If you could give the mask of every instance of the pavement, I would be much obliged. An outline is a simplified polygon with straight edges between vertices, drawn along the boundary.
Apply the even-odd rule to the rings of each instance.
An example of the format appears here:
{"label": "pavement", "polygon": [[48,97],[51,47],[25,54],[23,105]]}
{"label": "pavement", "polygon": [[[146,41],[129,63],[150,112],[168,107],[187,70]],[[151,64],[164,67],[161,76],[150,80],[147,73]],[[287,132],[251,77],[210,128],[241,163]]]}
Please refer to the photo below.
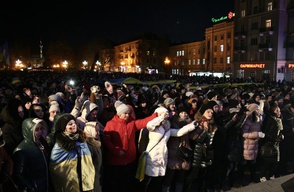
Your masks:
{"label": "pavement", "polygon": [[232,187],[231,192],[294,192],[294,179],[287,183],[288,189],[284,190],[283,189],[281,185],[286,182],[293,178],[294,178],[294,173],[292,174],[287,175],[280,177],[279,177],[273,180],[269,180],[265,182],[255,183],[251,183],[248,185],[243,187],[237,188],[233,188]]}

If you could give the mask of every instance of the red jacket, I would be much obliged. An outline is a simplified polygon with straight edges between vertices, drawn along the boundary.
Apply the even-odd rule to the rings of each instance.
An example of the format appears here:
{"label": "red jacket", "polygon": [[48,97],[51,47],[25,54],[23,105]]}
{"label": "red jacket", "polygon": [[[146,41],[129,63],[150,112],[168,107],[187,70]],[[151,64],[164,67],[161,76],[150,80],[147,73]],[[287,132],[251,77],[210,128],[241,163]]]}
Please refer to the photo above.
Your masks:
{"label": "red jacket", "polygon": [[[134,120],[126,121],[124,119],[120,119],[116,114],[110,121],[108,121],[104,129],[103,139],[106,152],[106,163],[110,165],[126,165],[131,163],[136,160],[137,155],[136,152],[135,136],[137,131],[145,127],[149,121],[157,117],[157,113],[153,113],[152,115],[143,119]],[[120,150],[124,150],[125,154],[121,156],[119,154]]]}

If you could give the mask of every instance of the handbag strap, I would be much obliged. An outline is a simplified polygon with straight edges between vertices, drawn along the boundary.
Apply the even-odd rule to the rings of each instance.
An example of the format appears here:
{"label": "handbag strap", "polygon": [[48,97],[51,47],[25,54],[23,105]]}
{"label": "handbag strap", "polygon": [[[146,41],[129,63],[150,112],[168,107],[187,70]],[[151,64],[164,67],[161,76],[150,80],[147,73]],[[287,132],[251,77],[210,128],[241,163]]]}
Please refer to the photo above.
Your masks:
{"label": "handbag strap", "polygon": [[158,145],[165,135],[166,133],[169,129],[167,129],[167,131],[166,129],[164,133],[158,142],[148,151],[148,153],[154,148],[155,148],[156,145]]}

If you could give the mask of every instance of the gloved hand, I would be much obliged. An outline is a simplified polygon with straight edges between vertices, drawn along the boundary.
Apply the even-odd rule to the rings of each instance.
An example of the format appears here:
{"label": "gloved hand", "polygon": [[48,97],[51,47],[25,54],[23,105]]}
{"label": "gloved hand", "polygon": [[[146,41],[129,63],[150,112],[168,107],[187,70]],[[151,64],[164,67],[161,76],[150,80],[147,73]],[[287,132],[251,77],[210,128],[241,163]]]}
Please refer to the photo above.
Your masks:
{"label": "gloved hand", "polygon": [[101,88],[97,85],[93,85],[90,89],[92,93],[97,94],[99,93],[100,89]]}
{"label": "gloved hand", "polygon": [[260,138],[264,138],[265,136],[266,135],[262,132],[258,132],[259,139]]}
{"label": "gloved hand", "polygon": [[84,91],[80,96],[79,95],[75,101],[75,105],[74,108],[78,109],[82,109],[81,108],[83,104],[88,98],[88,96],[85,96],[84,93]]}

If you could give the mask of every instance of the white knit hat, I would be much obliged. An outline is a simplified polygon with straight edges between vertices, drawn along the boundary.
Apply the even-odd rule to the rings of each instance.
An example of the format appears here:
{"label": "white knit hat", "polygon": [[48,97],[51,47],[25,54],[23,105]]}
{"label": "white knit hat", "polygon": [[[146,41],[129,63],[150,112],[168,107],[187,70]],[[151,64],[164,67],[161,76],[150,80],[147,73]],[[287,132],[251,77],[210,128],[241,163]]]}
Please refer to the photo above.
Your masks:
{"label": "white knit hat", "polygon": [[52,101],[57,101],[58,99],[58,95],[52,94],[54,95],[51,95],[47,98],[50,99]]}
{"label": "white knit hat", "polygon": [[87,122],[84,127],[84,132],[88,134],[90,137],[94,137],[95,138],[97,133],[96,128],[96,126],[97,122],[93,121],[95,122]]}
{"label": "white knit hat", "polygon": [[49,112],[49,113],[53,111],[57,111],[60,112],[60,110],[59,105],[53,104],[54,105],[50,105]]}
{"label": "white knit hat", "polygon": [[116,111],[118,116],[119,116],[124,113],[130,112],[130,109],[127,105],[120,101],[116,101],[115,104]]}
{"label": "white knit hat", "polygon": [[157,110],[153,111],[159,115],[163,113],[167,113],[168,112],[167,108],[163,107],[159,107],[157,108],[155,109]]}

